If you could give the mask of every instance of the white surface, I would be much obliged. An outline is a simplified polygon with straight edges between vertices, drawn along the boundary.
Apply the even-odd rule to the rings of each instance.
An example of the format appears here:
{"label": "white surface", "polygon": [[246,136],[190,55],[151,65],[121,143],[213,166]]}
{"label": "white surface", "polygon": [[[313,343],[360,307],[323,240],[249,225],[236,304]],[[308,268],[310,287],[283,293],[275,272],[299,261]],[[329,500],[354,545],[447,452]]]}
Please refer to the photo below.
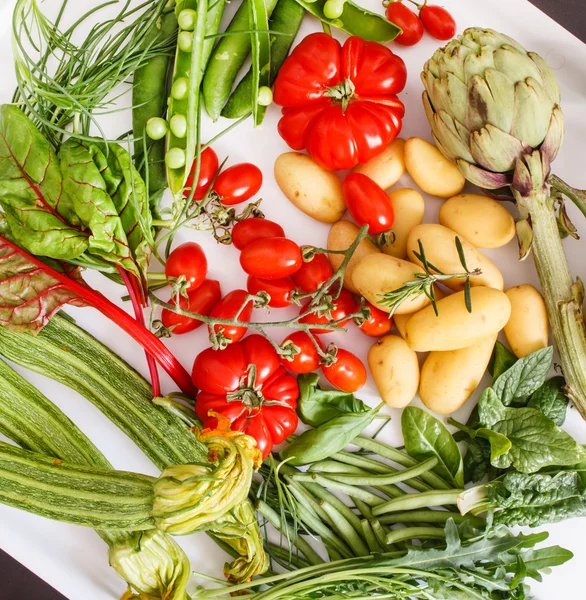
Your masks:
{"label": "white surface", "polygon": [[[585,150],[586,140],[586,46],[525,0],[445,0],[445,4],[456,17],[460,31],[469,26],[491,27],[515,38],[529,49],[540,53],[555,70],[561,85],[567,128],[567,140],[553,170],[576,187],[586,188]],[[6,551],[72,600],[111,600],[123,594],[124,584],[107,564],[106,547],[92,530],[50,521],[0,505],[0,546]],[[229,154],[229,165],[246,160],[256,163],[265,174],[263,210],[268,217],[284,225],[288,236],[302,244],[325,245],[328,227],[313,221],[293,207],[281,194],[272,177],[274,157],[288,149],[276,132],[279,109],[271,106],[264,124],[253,132],[250,120],[213,145],[221,160]],[[100,448],[117,468],[155,474],[155,469],[131,442],[88,402],[68,389],[43,377],[21,370],[26,378],[38,387],[65,411]],[[582,565],[586,563],[586,520],[581,519],[547,527],[551,534],[549,542],[562,545],[574,552],[574,560],[553,572],[543,583],[532,585],[533,593],[542,600],[584,597]],[[440,43],[426,36],[418,46],[408,49],[394,45],[392,49],[404,58],[409,69],[408,85],[401,97],[408,107],[402,135],[429,137],[429,128],[421,105],[419,71]],[[245,285],[245,276],[238,265],[238,253],[235,249],[217,246],[209,233],[185,230],[177,236],[177,244],[191,238],[205,246],[210,265],[210,275],[221,280],[224,292]],[[113,324],[91,309],[68,309],[82,325],[146,374],[143,352]],[[13,0],[0,1],[0,102],[10,102],[14,85],[10,43],[10,25]],[[220,575],[224,554],[203,534],[181,540],[197,571]],[[537,281],[531,260],[518,264],[515,242],[504,248],[486,253],[504,270],[506,286]],[[189,370],[195,354],[208,344],[203,328],[199,332],[175,338],[168,344]],[[337,336],[337,341],[364,357],[371,341],[355,330]],[[573,273],[585,279],[584,242],[566,242]],[[566,428],[582,442],[586,442],[586,426],[572,410]],[[119,289],[92,272],[87,279],[114,299],[121,295]],[[115,136],[130,127],[130,113],[107,120]],[[440,199],[426,198],[426,221],[436,221]],[[394,422],[386,434],[389,442],[400,443],[398,411],[393,411]],[[205,121],[203,140],[225,128],[227,121],[214,125]],[[359,396],[373,404],[377,393],[370,380]],[[302,35],[319,29],[318,22],[308,16],[303,24]],[[69,3],[68,10],[75,12],[93,4],[90,0]],[[382,5],[374,0],[358,0],[380,14]],[[583,219],[570,208],[580,231],[586,231]],[[408,176],[404,176],[397,187],[412,186]],[[464,419],[472,406],[470,402],[460,416]],[[48,0],[40,6],[55,6],[55,0]],[[287,311],[273,311],[272,318],[281,315]],[[282,332],[274,332],[282,340]]]}

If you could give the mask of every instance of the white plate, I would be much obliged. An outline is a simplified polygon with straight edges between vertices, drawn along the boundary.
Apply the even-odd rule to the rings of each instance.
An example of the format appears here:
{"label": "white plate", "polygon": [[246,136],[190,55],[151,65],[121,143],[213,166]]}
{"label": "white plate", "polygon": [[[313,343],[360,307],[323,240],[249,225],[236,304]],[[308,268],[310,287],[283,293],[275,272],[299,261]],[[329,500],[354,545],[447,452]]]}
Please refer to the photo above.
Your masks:
{"label": "white plate", "polygon": [[[567,128],[566,143],[554,166],[554,172],[577,187],[586,188],[586,120],[584,114],[586,99],[586,46],[525,0],[446,0],[445,4],[456,17],[460,31],[469,26],[491,27],[515,38],[527,48],[541,54],[555,71],[561,85]],[[120,597],[125,586],[108,564],[105,545],[92,530],[50,521],[0,505],[0,547],[70,599],[109,600]],[[246,160],[256,163],[266,176],[262,192],[265,215],[284,225],[288,236],[300,243],[325,246],[328,227],[312,220],[295,209],[281,194],[272,177],[273,159],[288,148],[275,132],[280,110],[272,106],[263,125],[254,131],[249,120],[213,145],[220,158],[229,155],[229,165]],[[88,402],[67,388],[35,374],[19,369],[27,379],[38,387],[67,413],[100,448],[117,468],[156,474],[156,470],[134,445]],[[543,600],[584,597],[582,565],[586,563],[586,520],[580,519],[546,527],[551,532],[550,543],[564,546],[576,554],[573,561],[553,571],[542,584],[533,584],[533,592]],[[421,67],[440,44],[427,36],[414,48],[393,47],[405,60],[409,69],[409,82],[401,97],[407,105],[403,136],[431,137],[420,99],[422,88],[419,78]],[[177,244],[191,238],[204,245],[210,264],[210,274],[221,280],[225,291],[245,285],[245,277],[238,264],[238,253],[234,248],[217,246],[208,233],[185,230],[177,236]],[[113,324],[92,309],[68,309],[80,323],[146,375],[143,352]],[[11,58],[10,29],[13,0],[4,0],[0,9],[0,102],[9,102],[14,88],[13,62]],[[225,556],[204,534],[181,539],[196,571],[220,575]],[[507,286],[525,282],[538,283],[532,262],[518,263],[515,242],[502,249],[486,253],[503,269]],[[186,367],[190,368],[194,355],[208,344],[203,328],[198,332],[171,340],[170,346]],[[586,278],[583,243],[569,240],[566,245],[574,275]],[[338,341],[364,357],[370,341],[355,330],[347,334],[337,334]],[[121,295],[120,288],[91,272],[87,280],[114,299]],[[565,427],[582,442],[586,442],[586,426],[572,410]],[[112,133],[117,135],[130,127],[130,114],[105,119]],[[389,442],[400,444],[398,411],[393,411],[394,423],[386,434]],[[426,221],[435,221],[440,204],[439,199],[427,198]],[[207,139],[225,127],[227,122],[213,124],[206,119],[203,139]],[[70,3],[68,9],[79,15],[95,3],[88,0]],[[375,388],[371,380],[359,395],[372,404],[376,402]],[[319,30],[318,22],[308,15],[303,25],[302,35]],[[383,7],[375,0],[359,0],[362,4],[380,13]],[[570,208],[579,230],[585,231],[583,218]],[[60,4],[60,0],[48,0],[40,6],[49,7]],[[471,401],[458,416],[465,418],[472,405]],[[397,186],[412,186],[407,175]],[[274,332],[282,340],[282,332]]]}

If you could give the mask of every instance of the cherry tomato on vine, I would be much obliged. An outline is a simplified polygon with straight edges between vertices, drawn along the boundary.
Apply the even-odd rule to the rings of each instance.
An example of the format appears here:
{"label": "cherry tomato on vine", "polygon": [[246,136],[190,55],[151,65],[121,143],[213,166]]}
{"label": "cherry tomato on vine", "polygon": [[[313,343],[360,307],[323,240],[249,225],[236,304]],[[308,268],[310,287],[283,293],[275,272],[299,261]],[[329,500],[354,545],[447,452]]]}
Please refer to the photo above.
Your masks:
{"label": "cherry tomato on vine", "polygon": [[[342,290],[338,298],[333,301],[334,308],[330,311],[331,319],[326,315],[319,316],[316,314],[310,314],[304,317],[299,321],[302,323],[320,325],[329,324],[330,321],[337,321],[346,317],[356,312],[358,306],[356,301],[352,294],[346,290]],[[315,334],[324,334],[331,333],[330,330],[311,327],[311,332]],[[343,327],[348,324],[349,320],[345,320],[338,323],[338,327]],[[300,312],[304,312],[308,306],[303,306]]]}
{"label": "cherry tomato on vine", "polygon": [[[236,289],[229,293],[217,303],[210,313],[211,317],[223,319],[234,319],[234,318],[243,305],[248,295],[247,291],[240,289]],[[225,325],[217,324],[212,326],[216,334],[222,331],[223,335],[228,338],[233,342],[239,341],[246,333],[248,328],[243,326]],[[238,321],[249,321],[251,317],[253,308],[253,301],[251,300],[246,305],[238,317]]]}
{"label": "cherry tomato on vine", "polygon": [[[221,292],[220,283],[216,280],[206,280],[193,292],[189,293],[187,298],[180,296],[180,301],[179,305],[181,309],[207,316],[218,303],[221,298]],[[194,330],[201,326],[202,322],[176,313],[168,309],[163,309],[161,319],[166,328],[173,328],[171,333],[180,335]],[[171,298],[170,303],[175,305],[175,298]]]}
{"label": "cherry tomato on vine", "polygon": [[[214,150],[209,146],[200,154],[200,168],[198,180],[193,198],[195,200],[202,200],[205,196],[211,184],[219,169],[219,163],[218,158]],[[195,176],[197,161],[192,164],[191,172],[186,181],[185,188],[183,192],[184,197],[187,198],[190,196]]]}
{"label": "cherry tomato on vine", "polygon": [[258,192],[262,185],[263,178],[262,173],[259,168],[250,163],[241,163],[230,167],[220,173],[214,184],[213,188],[220,198],[223,205],[235,205],[248,200]]}
{"label": "cherry tomato on vine", "polygon": [[193,241],[182,244],[172,251],[168,258],[165,268],[165,274],[167,279],[177,279],[183,275],[186,279],[188,292],[192,292],[199,287],[206,277],[208,268],[207,259],[201,246]]}
{"label": "cherry tomato on vine", "polygon": [[310,293],[314,292],[332,276],[333,272],[330,262],[325,254],[315,254],[311,261],[307,262],[304,261],[300,269],[295,273],[291,277],[296,286],[304,293]]}
{"label": "cherry tomato on vine", "polygon": [[420,11],[420,18],[425,28],[430,35],[435,38],[444,41],[452,39],[455,35],[457,30],[457,26],[455,21],[451,14],[443,7],[434,5],[424,5]]}
{"label": "cherry tomato on vine", "polygon": [[336,388],[342,391],[352,393],[357,391],[365,384],[367,376],[365,367],[361,360],[349,351],[339,348],[336,355],[337,361],[330,366],[323,366],[322,371],[327,380]]}
{"label": "cherry tomato on vine", "polygon": [[368,225],[368,230],[370,234],[376,235],[390,230],[394,222],[394,211],[388,195],[379,185],[366,175],[359,173],[352,173],[346,177],[343,186],[343,194],[349,211],[353,218],[359,226]]}
{"label": "cherry tomato on vine", "polygon": [[291,305],[290,297],[292,292],[296,289],[295,284],[288,278],[269,280],[264,280],[249,275],[247,282],[247,288],[249,293],[255,295],[262,291],[269,293],[270,299],[268,306],[274,308],[284,308]]}
{"label": "cherry tomato on vine", "polygon": [[362,325],[358,328],[365,334],[372,337],[381,337],[391,331],[393,322],[388,313],[385,312],[368,302],[365,304],[368,306],[371,315],[369,319],[364,321]]}
{"label": "cherry tomato on vine", "polygon": [[[310,373],[318,369],[320,365],[320,356],[313,342],[308,334],[304,331],[296,331],[283,340],[282,346],[287,342],[291,342],[300,349],[300,352],[290,360],[282,357],[281,362],[288,370],[296,374]],[[317,342],[322,348],[322,344],[317,339]]]}
{"label": "cherry tomato on vine", "polygon": [[295,242],[283,237],[257,239],[242,250],[240,257],[240,263],[244,271],[248,274],[261,279],[279,279],[287,277],[298,271],[303,263],[300,248]]}
{"label": "cherry tomato on vine", "polygon": [[232,234],[232,241],[234,245],[238,250],[242,250],[250,243],[259,239],[278,237],[285,237],[284,229],[278,224],[265,218],[249,218],[239,222],[233,227]]}
{"label": "cherry tomato on vine", "polygon": [[388,6],[386,10],[387,19],[401,28],[403,33],[396,37],[394,41],[399,44],[405,46],[412,46],[416,44],[422,39],[424,31],[423,23],[419,17],[399,0],[397,1],[392,1]]}

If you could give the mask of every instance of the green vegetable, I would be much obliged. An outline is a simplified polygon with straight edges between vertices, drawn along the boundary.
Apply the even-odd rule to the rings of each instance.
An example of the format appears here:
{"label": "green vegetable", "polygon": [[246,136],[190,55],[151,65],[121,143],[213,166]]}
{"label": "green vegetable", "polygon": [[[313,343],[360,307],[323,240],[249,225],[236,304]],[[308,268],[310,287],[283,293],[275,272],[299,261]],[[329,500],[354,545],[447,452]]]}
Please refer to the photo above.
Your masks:
{"label": "green vegetable", "polygon": [[563,377],[554,377],[546,382],[534,392],[527,406],[538,410],[560,427],[565,422],[568,405],[568,400],[563,391],[565,385],[565,381]]}
{"label": "green vegetable", "polygon": [[494,348],[488,368],[489,372],[493,378],[493,381],[515,364],[518,358],[499,341],[497,341]]}
{"label": "green vegetable", "polygon": [[162,139],[166,136],[168,129],[168,125],[166,120],[159,117],[151,117],[147,122],[146,128],[146,132],[148,136],[151,140],[157,141]]}
{"label": "green vegetable", "polygon": [[251,51],[252,65],[251,69],[252,75],[252,113],[255,126],[261,125],[266,111],[266,107],[259,103],[259,92],[261,88],[267,88],[270,84],[271,44],[269,31],[268,12],[265,0],[249,0],[249,16],[251,28]]}
{"label": "green vegetable", "polygon": [[405,448],[409,455],[421,462],[435,457],[439,460],[435,470],[442,478],[458,487],[463,487],[464,481],[463,459],[458,446],[450,432],[446,429],[444,425],[424,410],[417,407],[408,406],[403,411],[401,421],[403,435],[405,443]]}

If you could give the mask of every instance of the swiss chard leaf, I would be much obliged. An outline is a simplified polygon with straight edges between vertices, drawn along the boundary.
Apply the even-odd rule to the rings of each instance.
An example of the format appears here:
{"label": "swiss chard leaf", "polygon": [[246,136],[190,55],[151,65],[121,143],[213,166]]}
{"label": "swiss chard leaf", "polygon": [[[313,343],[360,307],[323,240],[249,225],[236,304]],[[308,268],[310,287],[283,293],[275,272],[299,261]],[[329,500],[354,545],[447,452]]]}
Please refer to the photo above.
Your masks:
{"label": "swiss chard leaf", "polygon": [[424,410],[417,407],[409,406],[402,412],[402,431],[407,453],[418,460],[423,461],[433,457],[438,458],[439,462],[435,471],[447,481],[458,487],[463,487],[464,481],[463,459],[458,446],[449,430],[438,420]]}
{"label": "swiss chard leaf", "polygon": [[554,377],[546,382],[534,392],[528,404],[529,407],[537,409],[559,426],[563,425],[565,420],[568,406],[568,399],[563,392],[565,381],[563,377]]}
{"label": "swiss chard leaf", "polygon": [[502,374],[513,366],[517,361],[517,357],[500,342],[498,340],[496,343],[489,363],[488,370],[494,381],[499,378]]}

